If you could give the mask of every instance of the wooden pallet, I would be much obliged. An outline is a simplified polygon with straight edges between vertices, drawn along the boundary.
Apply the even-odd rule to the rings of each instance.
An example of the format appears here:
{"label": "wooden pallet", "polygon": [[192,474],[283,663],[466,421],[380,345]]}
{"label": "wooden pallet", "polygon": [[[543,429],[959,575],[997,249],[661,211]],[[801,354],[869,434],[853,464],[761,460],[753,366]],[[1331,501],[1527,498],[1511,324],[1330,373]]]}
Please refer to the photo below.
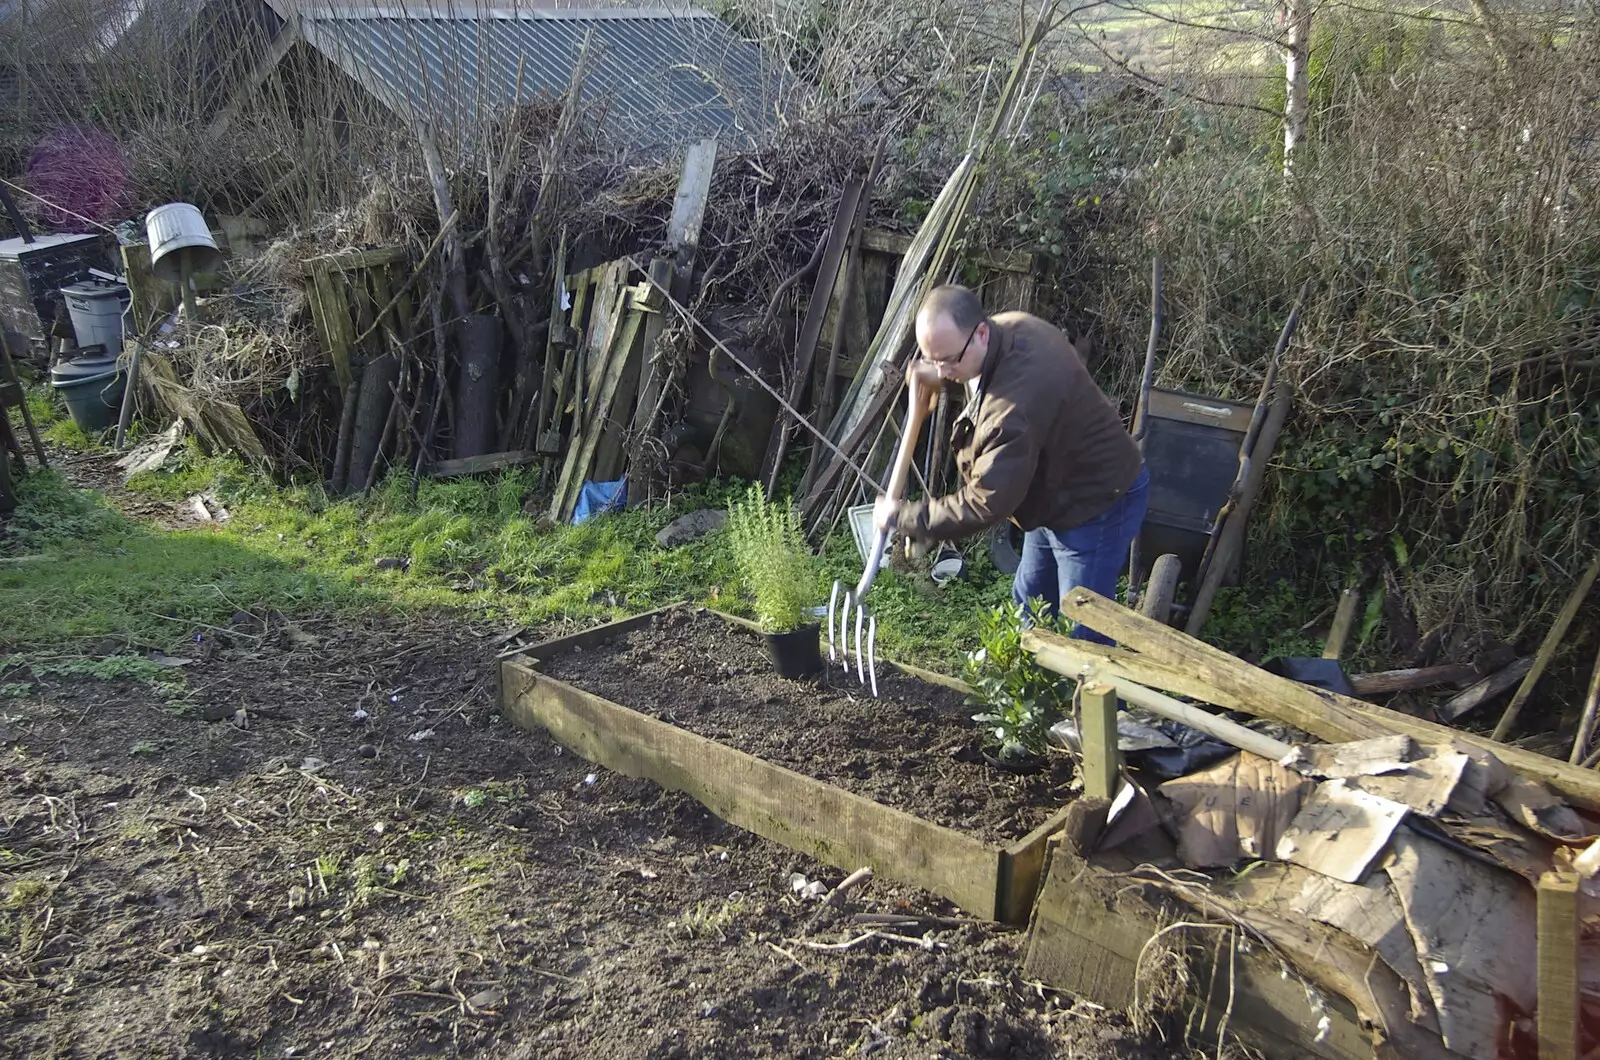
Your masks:
{"label": "wooden pallet", "polygon": [[[579,649],[589,649],[623,633],[649,626],[666,608],[544,643],[501,663],[499,695],[502,713],[523,729],[547,731],[566,747],[607,768],[689,794],[726,821],[848,872],[869,865],[877,874],[936,892],[975,916],[1019,925],[1027,923],[1042,873],[1047,840],[1063,825],[1065,810],[1021,840],[1006,846],[992,845],[692,733],[539,672],[540,661]],[[911,667],[880,662],[927,682],[965,688],[961,683]],[[755,628],[743,620],[713,612],[732,625]]]}

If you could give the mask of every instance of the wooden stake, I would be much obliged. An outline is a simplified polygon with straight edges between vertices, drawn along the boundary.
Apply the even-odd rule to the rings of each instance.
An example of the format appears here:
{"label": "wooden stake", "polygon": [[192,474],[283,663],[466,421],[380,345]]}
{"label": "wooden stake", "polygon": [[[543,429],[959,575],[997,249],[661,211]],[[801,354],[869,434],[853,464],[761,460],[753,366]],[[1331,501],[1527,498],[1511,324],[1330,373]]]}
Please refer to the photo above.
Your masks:
{"label": "wooden stake", "polygon": [[1584,709],[1568,762],[1576,764],[1583,761],[1594,731],[1597,718],[1600,714],[1600,653],[1598,651],[1586,697]]}
{"label": "wooden stake", "polygon": [[1538,1034],[1539,1060],[1577,1060],[1580,1054],[1580,1024],[1578,954],[1580,924],[1578,919],[1579,879],[1575,873],[1548,872],[1541,877],[1537,890]]}
{"label": "wooden stake", "polygon": [[[1159,255],[1154,258],[1152,266],[1152,300],[1151,323],[1133,422],[1133,436],[1142,457],[1145,451],[1148,428],[1147,420],[1149,397],[1154,375],[1155,361],[1162,321],[1162,292],[1163,272],[1162,261]],[[1128,594],[1131,599],[1138,590],[1141,560],[1139,540],[1137,534],[1130,546],[1128,574]]]}
{"label": "wooden stake", "polygon": [[1287,385],[1280,382],[1256,444],[1249,457],[1249,467],[1239,493],[1237,506],[1227,518],[1217,537],[1216,549],[1203,573],[1185,631],[1191,636],[1198,636],[1225,575],[1243,544],[1247,521],[1264,481],[1267,468],[1291,404],[1290,392]]}
{"label": "wooden stake", "polygon": [[[39,434],[28,407],[25,395],[22,395],[21,409],[24,422],[34,448],[36,457],[41,468],[48,468],[47,457]],[[4,366],[8,380],[20,388],[21,384],[3,328],[0,328],[0,352],[4,358]]]}
{"label": "wooden stake", "polygon": [[1110,800],[1116,795],[1120,770],[1117,719],[1119,701],[1116,687],[1109,683],[1098,681],[1080,688],[1079,724],[1083,763],[1084,792],[1086,797]]}
{"label": "wooden stake", "polygon": [[1491,737],[1497,741],[1505,740],[1521,711],[1558,648],[1569,626],[1600,573],[1600,553],[1597,553],[1562,608],[1539,650],[1532,667],[1508,705]]}
{"label": "wooden stake", "polygon": [[1322,655],[1324,659],[1337,660],[1341,657],[1354,624],[1360,600],[1360,594],[1355,588],[1346,588],[1341,595],[1333,622]]}

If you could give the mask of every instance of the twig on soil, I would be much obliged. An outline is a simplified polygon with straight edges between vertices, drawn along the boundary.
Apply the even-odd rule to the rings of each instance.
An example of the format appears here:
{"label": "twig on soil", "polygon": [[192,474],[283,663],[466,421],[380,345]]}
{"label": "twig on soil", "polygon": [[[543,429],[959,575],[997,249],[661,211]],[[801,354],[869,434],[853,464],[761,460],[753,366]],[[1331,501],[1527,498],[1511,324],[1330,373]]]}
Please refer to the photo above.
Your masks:
{"label": "twig on soil", "polygon": [[841,903],[851,889],[868,882],[875,876],[871,867],[865,865],[849,875],[827,895],[823,902],[824,907],[834,907]]}
{"label": "twig on soil", "polygon": [[786,939],[786,942],[797,943],[813,950],[833,952],[842,952],[856,948],[874,939],[881,939],[911,945],[930,951],[936,948],[948,948],[948,943],[938,942],[928,937],[916,938],[883,931],[873,930],[843,943],[823,943],[806,940]]}
{"label": "twig on soil", "polygon": [[793,952],[768,941],[766,945],[775,952],[787,958],[799,968],[803,972],[808,972],[810,969],[799,960]]}

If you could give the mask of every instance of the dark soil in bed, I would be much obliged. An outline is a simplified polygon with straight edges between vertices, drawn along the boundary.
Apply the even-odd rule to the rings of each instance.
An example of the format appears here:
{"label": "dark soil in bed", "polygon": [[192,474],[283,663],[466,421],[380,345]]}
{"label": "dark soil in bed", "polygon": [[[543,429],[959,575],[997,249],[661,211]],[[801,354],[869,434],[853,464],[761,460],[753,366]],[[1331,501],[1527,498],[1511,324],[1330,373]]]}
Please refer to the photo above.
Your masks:
{"label": "dark soil in bed", "polygon": [[996,844],[1019,839],[1060,809],[1069,798],[1070,762],[1055,754],[1042,772],[1021,775],[995,766],[983,757],[983,735],[963,692],[909,677],[879,662],[879,699],[836,666],[817,678],[797,681],[780,678],[773,670],[760,636],[710,613],[680,610],[656,618],[648,627],[618,636],[608,645],[547,658],[539,668],[549,675],[704,736],[928,820]]}

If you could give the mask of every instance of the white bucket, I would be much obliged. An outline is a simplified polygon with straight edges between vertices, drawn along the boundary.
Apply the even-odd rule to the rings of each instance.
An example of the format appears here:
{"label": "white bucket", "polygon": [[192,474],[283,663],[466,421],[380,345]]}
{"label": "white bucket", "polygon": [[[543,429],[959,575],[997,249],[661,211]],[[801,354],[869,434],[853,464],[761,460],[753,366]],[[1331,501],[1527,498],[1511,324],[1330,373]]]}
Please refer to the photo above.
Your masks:
{"label": "white bucket", "polygon": [[150,246],[152,269],[158,279],[181,284],[185,257],[194,273],[214,272],[222,266],[223,257],[199,208],[187,203],[171,203],[152,210],[146,217],[147,238]]}

